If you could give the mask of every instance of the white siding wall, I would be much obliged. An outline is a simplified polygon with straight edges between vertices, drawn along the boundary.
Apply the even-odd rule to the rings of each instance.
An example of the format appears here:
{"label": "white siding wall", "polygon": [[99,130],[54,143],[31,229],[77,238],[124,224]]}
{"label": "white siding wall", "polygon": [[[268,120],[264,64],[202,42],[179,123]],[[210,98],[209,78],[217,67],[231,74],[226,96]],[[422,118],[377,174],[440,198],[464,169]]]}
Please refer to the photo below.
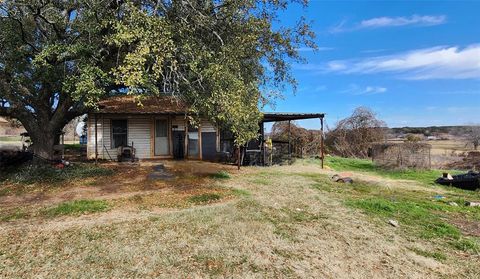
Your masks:
{"label": "white siding wall", "polygon": [[[97,139],[99,158],[102,159],[111,159],[116,160],[116,149],[111,149],[111,119],[128,119],[128,142],[129,146],[133,141],[136,152],[136,156],[140,159],[150,158],[151,147],[154,143],[151,140],[151,131],[153,118],[146,116],[107,116],[98,116],[97,125]],[[88,121],[88,132],[87,155],[89,159],[95,159],[95,119],[93,115],[90,115]],[[172,130],[185,131],[185,116],[176,116],[171,119]],[[201,121],[201,132],[216,132],[216,127],[207,121]],[[177,126],[177,128],[172,127]]]}
{"label": "white siding wall", "polygon": [[[109,119],[104,119],[100,116],[98,116],[97,121],[97,141],[98,155],[99,159],[108,159],[108,156],[103,146],[104,145],[109,149],[110,147],[110,123]],[[95,159],[95,117],[91,114],[88,119],[88,129],[87,136],[88,134],[87,151],[87,155],[89,159]],[[114,159],[116,158],[116,154],[114,150],[109,150],[111,157]]]}
{"label": "white siding wall", "polygon": [[[111,147],[111,119],[127,119],[128,123],[128,144],[131,145],[133,141],[136,151],[136,156],[141,159],[148,158],[150,157],[150,136],[151,122],[150,118],[143,116],[130,116],[120,117],[116,116],[112,117],[106,116],[98,116],[97,123],[97,135],[98,155],[99,159],[111,159],[116,160],[117,156],[117,150]],[[89,159],[95,159],[95,119],[93,115],[90,115],[88,122],[89,126],[88,132],[87,155]]]}

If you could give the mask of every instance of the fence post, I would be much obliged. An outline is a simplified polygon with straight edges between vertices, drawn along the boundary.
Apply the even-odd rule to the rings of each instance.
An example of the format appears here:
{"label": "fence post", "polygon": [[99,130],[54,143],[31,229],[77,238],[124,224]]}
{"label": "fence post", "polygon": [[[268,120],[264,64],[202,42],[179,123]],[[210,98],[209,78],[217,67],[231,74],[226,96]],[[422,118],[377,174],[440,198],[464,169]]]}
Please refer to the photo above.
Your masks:
{"label": "fence post", "polygon": [[324,124],[323,117],[320,117],[321,131],[321,144],[320,151],[321,167],[323,170],[324,166]]}

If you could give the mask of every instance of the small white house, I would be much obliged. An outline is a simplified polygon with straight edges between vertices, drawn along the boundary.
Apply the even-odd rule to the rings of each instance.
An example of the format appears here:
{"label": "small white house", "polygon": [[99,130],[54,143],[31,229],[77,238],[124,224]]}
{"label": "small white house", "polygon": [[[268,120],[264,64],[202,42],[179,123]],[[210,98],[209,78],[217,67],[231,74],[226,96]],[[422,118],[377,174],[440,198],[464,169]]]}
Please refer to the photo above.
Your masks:
{"label": "small white house", "polygon": [[133,146],[135,150],[135,156],[139,159],[165,159],[169,158],[182,159],[215,160],[220,147],[219,131],[213,124],[207,121],[201,121],[199,127],[193,127],[187,123],[187,107],[176,99],[168,96],[163,97],[147,98],[142,101],[140,107],[134,96],[117,96],[100,101],[98,110],[88,115],[88,131],[87,154],[89,159],[100,159],[115,160],[117,156],[117,149],[121,146]]}

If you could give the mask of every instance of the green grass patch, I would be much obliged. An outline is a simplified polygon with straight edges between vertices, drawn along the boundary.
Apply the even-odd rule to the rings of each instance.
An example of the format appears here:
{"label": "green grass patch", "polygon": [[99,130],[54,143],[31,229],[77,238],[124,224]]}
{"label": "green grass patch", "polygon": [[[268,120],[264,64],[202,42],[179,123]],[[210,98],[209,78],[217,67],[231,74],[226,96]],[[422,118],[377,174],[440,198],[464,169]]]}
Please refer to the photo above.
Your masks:
{"label": "green grass patch", "polygon": [[0,211],[0,221],[5,222],[14,220],[21,219],[25,218],[27,215],[28,214],[21,209],[16,209],[15,211],[6,213],[1,213]]}
{"label": "green grass patch", "polygon": [[212,174],[211,177],[217,179],[227,179],[231,178],[230,174],[228,172],[224,171],[219,171],[219,172]]}
{"label": "green grass patch", "polygon": [[457,249],[462,251],[467,252],[480,253],[480,243],[474,239],[468,238],[462,238],[451,242],[451,245]]}
{"label": "green grass patch", "polygon": [[52,183],[66,181],[75,179],[93,177],[111,175],[115,172],[111,169],[105,168],[91,164],[84,164],[78,163],[63,169],[57,169],[47,164],[28,164],[12,169],[2,170],[2,174],[0,174],[0,182],[5,181],[17,184]]}
{"label": "green grass patch", "polygon": [[66,144],[64,145],[65,149],[74,150],[80,150],[82,147],[82,145],[78,143],[74,143],[76,144]]}
{"label": "green grass patch", "polygon": [[444,170],[416,170],[412,169],[394,170],[384,169],[375,165],[371,160],[363,159],[346,158],[336,157],[326,157],[326,165],[337,171],[353,171],[366,172],[393,179],[398,179],[413,180],[429,185],[433,185],[435,180],[442,175],[443,172],[449,172],[455,174],[460,172],[453,170],[448,171]]}
{"label": "green grass patch", "polygon": [[102,200],[75,200],[77,201],[65,202],[53,207],[45,209],[42,213],[46,216],[53,217],[65,215],[79,215],[83,214],[101,212],[106,211],[110,208],[107,202]]}
{"label": "green grass patch", "polygon": [[195,195],[189,198],[189,201],[195,204],[203,204],[211,202],[220,200],[221,199],[221,195],[213,193],[207,193],[203,194]]}
{"label": "green grass patch", "polygon": [[248,191],[243,189],[233,188],[235,189],[231,189],[232,193],[236,196],[243,197],[250,197],[251,195],[252,194]]}
{"label": "green grass patch", "polygon": [[447,259],[446,255],[440,252],[433,252],[422,250],[417,248],[413,248],[409,250],[411,250],[417,254],[426,257],[433,258],[439,261],[444,261]]}
{"label": "green grass patch", "polygon": [[384,219],[391,218],[399,221],[401,226],[406,226],[407,230],[416,232],[418,236],[426,239],[441,238],[459,239],[461,233],[456,227],[445,222],[436,214],[431,211],[427,203],[418,202],[407,200],[389,200],[385,198],[377,197],[372,197],[372,198],[349,200],[345,201],[347,205],[357,208],[362,209],[365,213],[376,216],[384,217]]}
{"label": "green grass patch", "polygon": [[[305,173],[298,175],[312,180],[311,187],[321,191],[330,193],[344,201],[346,205],[361,210],[366,214],[376,218],[387,226],[386,222],[390,219],[397,220],[400,225],[399,232],[412,236],[441,243],[449,247],[453,247],[459,250],[474,253],[478,250],[478,240],[474,238],[465,238],[457,227],[451,224],[449,220],[461,217],[480,221],[480,208],[463,206],[465,200],[480,200],[480,193],[447,187],[446,191],[442,192],[443,199],[436,199],[436,193],[428,187],[423,190],[417,187],[412,189],[404,188],[396,188],[393,184],[389,187],[379,184],[370,183],[356,180],[353,184],[341,184],[333,182],[325,175],[314,173]],[[450,204],[450,202],[457,202],[457,206]],[[429,255],[433,257],[442,257],[438,255]]]}

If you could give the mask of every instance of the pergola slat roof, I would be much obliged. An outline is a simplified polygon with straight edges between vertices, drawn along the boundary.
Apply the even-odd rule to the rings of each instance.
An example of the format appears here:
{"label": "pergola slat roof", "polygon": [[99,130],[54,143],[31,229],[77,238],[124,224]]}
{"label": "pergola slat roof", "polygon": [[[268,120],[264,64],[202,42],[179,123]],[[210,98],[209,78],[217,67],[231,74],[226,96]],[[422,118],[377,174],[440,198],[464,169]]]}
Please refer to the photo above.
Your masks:
{"label": "pergola slat roof", "polygon": [[284,121],[297,120],[311,119],[320,118],[324,118],[325,114],[323,113],[301,113],[281,112],[266,112],[265,114],[264,112],[263,123],[272,122]]}

